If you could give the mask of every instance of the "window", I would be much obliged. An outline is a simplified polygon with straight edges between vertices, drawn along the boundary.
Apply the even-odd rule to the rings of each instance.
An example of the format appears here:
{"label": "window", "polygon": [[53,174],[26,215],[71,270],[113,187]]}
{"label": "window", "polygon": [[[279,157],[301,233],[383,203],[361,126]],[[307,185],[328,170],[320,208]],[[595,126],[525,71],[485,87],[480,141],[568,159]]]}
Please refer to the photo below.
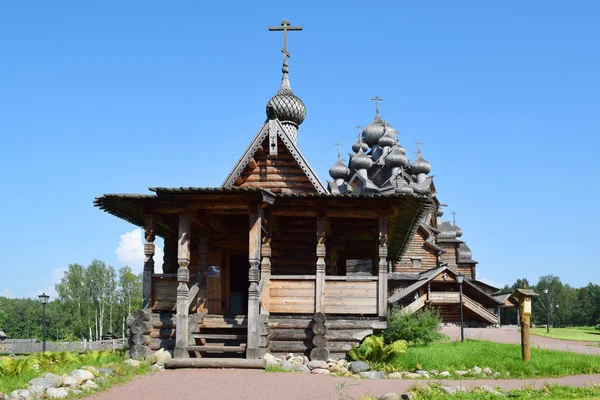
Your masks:
{"label": "window", "polygon": [[411,258],[412,263],[412,267],[415,268],[420,268],[421,266],[421,259],[417,258]]}

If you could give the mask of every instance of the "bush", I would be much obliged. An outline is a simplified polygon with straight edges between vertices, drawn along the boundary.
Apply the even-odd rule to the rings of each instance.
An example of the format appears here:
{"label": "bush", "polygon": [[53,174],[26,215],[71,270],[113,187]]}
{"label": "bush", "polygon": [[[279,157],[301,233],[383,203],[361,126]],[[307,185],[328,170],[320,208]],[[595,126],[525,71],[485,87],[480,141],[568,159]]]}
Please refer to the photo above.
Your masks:
{"label": "bush", "polygon": [[354,344],[348,354],[349,360],[358,361],[364,361],[369,363],[372,367],[379,366],[391,363],[396,357],[406,352],[407,345],[406,341],[398,340],[386,345],[382,336],[371,335],[365,338],[358,348]]}
{"label": "bush", "polygon": [[391,343],[398,340],[403,340],[412,344],[422,344],[427,345],[435,341],[439,340],[444,337],[438,332],[440,324],[442,321],[439,315],[435,310],[427,309],[408,315],[402,315],[400,307],[394,307],[391,311],[388,317],[387,328],[383,334],[386,343]]}

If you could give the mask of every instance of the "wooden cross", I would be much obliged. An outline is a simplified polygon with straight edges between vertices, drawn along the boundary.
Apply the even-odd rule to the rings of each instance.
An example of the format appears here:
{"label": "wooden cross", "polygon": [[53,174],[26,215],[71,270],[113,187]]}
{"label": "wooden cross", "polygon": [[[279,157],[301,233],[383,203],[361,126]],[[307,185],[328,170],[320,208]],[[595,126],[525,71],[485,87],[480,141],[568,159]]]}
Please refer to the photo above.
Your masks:
{"label": "wooden cross", "polygon": [[456,217],[457,213],[453,211],[451,214],[453,215],[453,224],[456,225]]}
{"label": "wooden cross", "polygon": [[415,143],[418,145],[418,149],[417,154],[420,154],[421,152],[420,147],[421,143],[422,145],[423,143],[419,141]]}
{"label": "wooden cross", "polygon": [[399,144],[399,134],[400,136],[401,132],[397,131],[395,135],[395,143],[398,144]]}
{"label": "wooden cross", "polygon": [[362,142],[362,138],[361,131],[362,126],[358,125],[356,126],[358,133],[358,141],[359,143]]}
{"label": "wooden cross", "polygon": [[379,101],[380,101],[384,100],[378,96],[376,96],[370,100],[374,100],[376,103],[376,113],[378,116],[379,112],[379,104],[378,106]]}
{"label": "wooden cross", "polygon": [[284,55],[284,59],[288,58],[291,56],[290,55],[287,48],[287,32],[290,31],[300,31],[302,30],[302,26],[290,26],[290,22],[286,19],[284,19],[281,23],[281,27],[268,27],[269,31],[283,31],[284,33],[284,45],[282,49],[281,50]]}
{"label": "wooden cross", "polygon": [[334,145],[337,145],[338,149],[338,159],[341,159],[341,148],[343,145],[339,142],[338,142]]}

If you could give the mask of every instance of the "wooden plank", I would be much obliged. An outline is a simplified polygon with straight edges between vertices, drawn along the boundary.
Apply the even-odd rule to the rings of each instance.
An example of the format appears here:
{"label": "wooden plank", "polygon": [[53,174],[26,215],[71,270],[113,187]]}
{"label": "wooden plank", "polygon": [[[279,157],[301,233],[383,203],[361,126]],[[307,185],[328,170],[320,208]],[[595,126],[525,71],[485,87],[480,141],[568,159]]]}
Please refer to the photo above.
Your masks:
{"label": "wooden plank", "polygon": [[325,305],[334,306],[377,306],[377,297],[351,297],[325,297]]}
{"label": "wooden plank", "polygon": [[301,288],[297,289],[293,288],[271,288],[270,293],[271,297],[294,297],[292,296],[301,297],[309,297],[314,298],[315,292],[313,288]]}
{"label": "wooden plank", "polygon": [[309,305],[303,304],[305,305],[275,304],[271,303],[270,308],[270,313],[282,313],[301,314],[310,313],[314,312],[314,305]]}
{"label": "wooden plank", "polygon": [[370,306],[366,307],[360,306],[329,306],[325,305],[325,312],[328,314],[377,314],[377,307]]}
{"label": "wooden plank", "polygon": [[[310,283],[314,283],[315,275],[271,275],[271,280],[299,280],[314,281]],[[296,284],[295,282],[294,285]]]}

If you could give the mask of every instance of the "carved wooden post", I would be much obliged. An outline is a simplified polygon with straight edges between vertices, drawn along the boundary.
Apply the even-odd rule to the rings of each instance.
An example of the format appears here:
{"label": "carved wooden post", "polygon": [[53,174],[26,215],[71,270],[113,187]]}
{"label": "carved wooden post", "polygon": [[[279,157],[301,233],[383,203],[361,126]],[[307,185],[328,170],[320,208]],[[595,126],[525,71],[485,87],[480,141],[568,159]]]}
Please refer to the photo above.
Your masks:
{"label": "carved wooden post", "polygon": [[176,342],[174,354],[176,358],[188,358],[189,354],[187,350],[188,342],[189,291],[188,284],[190,276],[189,270],[190,258],[191,220],[189,215],[183,214],[179,214],[179,220],[178,251],[177,258],[179,266],[177,273],[178,286],[177,289],[177,304],[176,327]]}
{"label": "carved wooden post", "polygon": [[326,252],[326,248],[325,244],[326,240],[326,218],[322,217],[317,217],[317,240],[316,253],[317,257],[316,270],[316,287],[315,310],[318,314],[318,312],[324,313],[325,286],[326,264],[325,260]]}
{"label": "carved wooden post", "polygon": [[208,307],[207,275],[208,271],[208,262],[209,240],[207,236],[201,236],[198,251],[198,273],[197,280],[198,284],[197,309],[197,313],[207,313]]}
{"label": "carved wooden post", "polygon": [[264,285],[262,297],[262,303],[261,314],[269,315],[270,309],[270,287],[271,265],[271,239],[268,235],[264,240],[264,242],[261,247],[261,254],[262,258],[261,265],[261,280],[265,279],[264,280]]}
{"label": "carved wooden post", "polygon": [[259,279],[260,273],[259,269],[260,261],[260,255],[262,210],[256,206],[251,206],[249,218],[249,262],[250,266],[249,273],[248,310],[247,320],[248,326],[247,343],[246,356],[248,359],[261,358],[263,355],[259,348],[260,342],[260,318]]}
{"label": "carved wooden post", "polygon": [[379,297],[378,306],[378,313],[380,320],[385,320],[387,316],[388,280],[388,276],[387,254],[388,256],[387,242],[388,222],[387,215],[381,215],[379,218],[379,248],[378,254],[379,258],[378,269],[378,292]]}
{"label": "carved wooden post", "polygon": [[144,252],[145,256],[143,272],[143,308],[151,308],[152,300],[151,298],[152,294],[152,275],[154,272],[154,267],[155,263],[153,257],[155,253],[155,247],[154,243],[155,237],[155,219],[151,216],[146,216],[145,221],[144,232],[145,239]]}

